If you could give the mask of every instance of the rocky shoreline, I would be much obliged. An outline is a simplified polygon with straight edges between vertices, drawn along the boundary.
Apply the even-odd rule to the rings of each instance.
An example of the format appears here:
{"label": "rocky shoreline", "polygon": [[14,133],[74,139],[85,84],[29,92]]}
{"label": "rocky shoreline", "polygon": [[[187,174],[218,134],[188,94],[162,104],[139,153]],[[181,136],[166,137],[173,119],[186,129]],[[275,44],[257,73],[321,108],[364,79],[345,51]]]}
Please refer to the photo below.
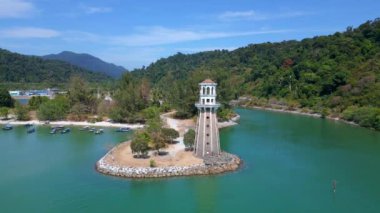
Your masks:
{"label": "rocky shoreline", "polygon": [[[270,111],[283,113],[287,113],[291,114],[307,116],[317,118],[322,118],[322,115],[318,113],[314,113],[302,112],[298,110],[293,110],[279,109],[275,109],[270,107],[252,106],[241,106],[244,108],[250,109],[254,109]],[[325,119],[342,122],[348,124],[356,126],[360,126],[358,124],[351,121],[348,121],[341,118],[337,117],[326,116]]]}
{"label": "rocky shoreline", "polygon": [[111,164],[107,163],[104,159],[108,154],[99,160],[96,164],[96,170],[103,174],[123,177],[130,178],[157,178],[168,177],[187,176],[206,175],[210,175],[223,173],[236,170],[240,167],[241,163],[240,158],[235,155],[229,153],[223,152],[219,156],[215,157],[210,157],[205,159],[203,164],[197,164],[186,166],[178,166],[156,167],[133,167],[119,166],[115,164]]}
{"label": "rocky shoreline", "polygon": [[232,126],[237,125],[240,118],[240,116],[241,115],[237,114],[235,116],[228,121],[220,122],[218,122],[218,127],[219,129]]}

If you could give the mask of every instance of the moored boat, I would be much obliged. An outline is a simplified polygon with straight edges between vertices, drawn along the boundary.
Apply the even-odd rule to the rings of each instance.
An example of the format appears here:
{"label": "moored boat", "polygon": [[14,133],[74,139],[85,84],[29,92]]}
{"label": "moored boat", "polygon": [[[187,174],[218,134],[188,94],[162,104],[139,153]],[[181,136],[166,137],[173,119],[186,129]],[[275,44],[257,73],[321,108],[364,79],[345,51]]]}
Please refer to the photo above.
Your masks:
{"label": "moored boat", "polygon": [[62,130],[61,133],[61,134],[65,134],[70,132],[71,131],[70,128],[66,128]]}
{"label": "moored boat", "polygon": [[28,129],[27,132],[29,134],[34,133],[36,131],[35,127],[32,127]]}
{"label": "moored boat", "polygon": [[80,129],[82,131],[89,130],[91,128],[88,126],[86,126]]}
{"label": "moored boat", "polygon": [[100,130],[96,130],[95,133],[96,134],[101,134],[105,131],[102,129],[98,129]]}
{"label": "moored boat", "polygon": [[57,133],[57,129],[56,128],[52,128],[50,132],[50,134],[56,134]]}
{"label": "moored boat", "polygon": [[58,126],[52,126],[51,129],[62,130],[66,129],[65,128],[64,126],[60,125]]}
{"label": "moored boat", "polygon": [[13,128],[13,126],[9,124],[7,124],[1,129],[6,130],[12,130]]}
{"label": "moored boat", "polygon": [[131,130],[129,127],[120,127],[120,128],[115,131],[117,132],[127,132]]}

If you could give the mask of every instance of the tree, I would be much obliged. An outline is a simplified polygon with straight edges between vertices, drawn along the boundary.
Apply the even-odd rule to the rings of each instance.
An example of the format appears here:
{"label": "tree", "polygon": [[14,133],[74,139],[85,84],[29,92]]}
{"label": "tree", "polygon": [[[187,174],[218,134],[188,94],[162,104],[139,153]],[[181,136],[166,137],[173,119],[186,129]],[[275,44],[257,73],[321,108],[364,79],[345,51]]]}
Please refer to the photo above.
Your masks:
{"label": "tree", "polygon": [[166,146],[165,142],[166,142],[164,135],[159,131],[158,132],[154,132],[150,133],[151,137],[151,140],[152,148],[157,151],[157,154],[160,155],[160,149],[165,147]]}
{"label": "tree", "polygon": [[17,120],[24,121],[30,120],[29,111],[27,106],[23,106],[20,104],[16,104],[15,113],[15,117],[16,115]]}
{"label": "tree", "polygon": [[93,113],[95,113],[97,106],[96,99],[93,93],[90,89],[87,82],[80,77],[79,76],[75,76],[70,79],[70,82],[68,92],[68,97],[70,104],[71,108],[75,108],[70,112],[80,117],[84,114]]}
{"label": "tree", "polygon": [[87,110],[87,106],[85,104],[79,103],[75,103],[71,108],[71,114],[70,119],[72,119],[78,121],[85,120],[87,118],[87,114],[85,113]]}
{"label": "tree", "polygon": [[144,131],[136,131],[131,142],[131,147],[132,153],[137,153],[137,157],[139,158],[144,157],[146,156],[149,149],[149,143],[151,140],[151,139],[148,133]]}
{"label": "tree", "polygon": [[195,131],[192,129],[190,129],[185,133],[184,138],[184,143],[186,147],[186,148],[192,150],[194,145],[195,139]]}
{"label": "tree", "polygon": [[150,106],[152,107],[149,107],[143,110],[142,111],[144,118],[149,120],[154,119],[159,119],[160,114],[160,110],[159,108],[155,106]]}
{"label": "tree", "polygon": [[29,108],[32,110],[37,110],[40,106],[42,104],[50,100],[49,99],[49,98],[45,96],[33,96],[28,102]]}
{"label": "tree", "polygon": [[165,140],[166,142],[171,143],[173,142],[173,140],[179,137],[179,133],[175,129],[169,128],[162,128],[162,131],[161,129],[163,136],[164,134]]}
{"label": "tree", "polygon": [[146,85],[140,88],[140,81],[137,80],[137,78],[133,77],[131,73],[128,72],[124,74],[119,82],[117,89],[114,96],[116,104],[111,111],[110,116],[113,120],[120,122],[138,122],[143,119],[136,114],[147,107],[147,89]]}
{"label": "tree", "polygon": [[0,88],[0,107],[9,107],[9,108],[14,106],[14,101],[7,90],[4,88]]}
{"label": "tree", "polygon": [[60,120],[66,118],[70,108],[68,100],[65,96],[57,96],[55,99],[47,101],[40,106],[37,112],[37,115],[38,119],[43,120],[52,120],[50,121],[56,120]]}
{"label": "tree", "polygon": [[0,116],[4,118],[4,119],[8,119],[9,109],[6,107],[0,107]]}
{"label": "tree", "polygon": [[150,107],[143,110],[144,117],[148,120],[146,120],[147,127],[147,131],[150,133],[148,134],[161,132],[162,126],[162,121],[160,117],[159,110],[157,107]]}

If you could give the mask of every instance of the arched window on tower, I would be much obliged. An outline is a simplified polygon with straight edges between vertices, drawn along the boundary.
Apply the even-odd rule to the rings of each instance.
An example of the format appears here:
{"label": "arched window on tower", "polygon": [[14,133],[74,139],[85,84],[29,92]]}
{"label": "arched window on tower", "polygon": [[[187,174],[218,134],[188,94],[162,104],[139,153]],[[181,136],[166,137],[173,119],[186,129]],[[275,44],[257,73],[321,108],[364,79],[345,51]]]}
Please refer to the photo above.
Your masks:
{"label": "arched window on tower", "polygon": [[202,87],[203,93],[201,94],[205,95],[205,87]]}
{"label": "arched window on tower", "polygon": [[207,95],[210,95],[210,87],[207,87]]}
{"label": "arched window on tower", "polygon": [[212,95],[216,94],[214,92],[214,87],[212,87],[211,92]]}

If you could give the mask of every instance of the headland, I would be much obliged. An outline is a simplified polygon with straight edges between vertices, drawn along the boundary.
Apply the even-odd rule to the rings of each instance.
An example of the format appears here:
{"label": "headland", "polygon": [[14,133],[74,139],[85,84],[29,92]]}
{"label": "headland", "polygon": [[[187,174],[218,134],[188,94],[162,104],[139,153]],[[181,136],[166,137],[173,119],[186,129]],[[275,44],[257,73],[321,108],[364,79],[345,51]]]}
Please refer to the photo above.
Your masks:
{"label": "headland", "polygon": [[[170,144],[161,151],[166,155],[158,155],[153,151],[148,152],[149,158],[144,159],[135,158],[130,147],[130,141],[123,142],[110,150],[109,152],[96,163],[96,170],[104,174],[129,178],[154,178],[165,177],[186,176],[219,174],[222,173],[237,170],[241,164],[240,158],[235,155],[224,152],[217,156],[211,156],[203,159],[196,157],[192,151],[186,151],[183,141],[183,136],[188,129],[195,127],[195,122],[191,119],[181,120],[172,118],[171,116],[173,112],[161,115],[161,118],[167,127],[173,128],[179,132],[180,137],[176,139],[177,143],[173,144]],[[234,121],[223,122],[221,126],[218,123],[219,128],[235,125],[238,117],[234,117]],[[151,160],[155,162],[154,167],[150,165]]]}

